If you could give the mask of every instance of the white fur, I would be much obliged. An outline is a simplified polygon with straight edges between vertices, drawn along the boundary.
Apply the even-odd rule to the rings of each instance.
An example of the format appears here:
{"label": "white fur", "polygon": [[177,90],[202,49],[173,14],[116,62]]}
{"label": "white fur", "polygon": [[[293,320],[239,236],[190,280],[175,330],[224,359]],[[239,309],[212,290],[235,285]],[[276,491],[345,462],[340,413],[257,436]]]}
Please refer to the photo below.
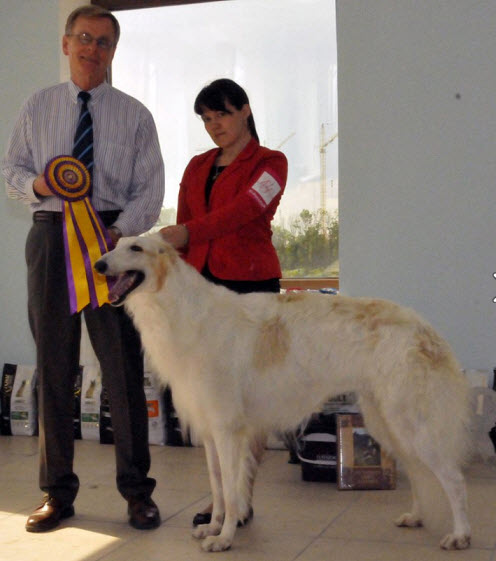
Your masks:
{"label": "white fur", "polygon": [[137,269],[145,274],[145,281],[127,297],[125,304],[142,336],[144,348],[160,378],[172,388],[174,402],[183,424],[190,425],[204,442],[213,496],[212,523],[195,528],[194,537],[205,538],[201,547],[208,551],[221,551],[231,547],[238,519],[245,518],[249,505],[246,481],[250,479],[249,466],[253,465],[249,444],[259,434],[294,428],[305,417],[318,410],[329,397],[346,392],[357,392],[366,425],[373,436],[403,464],[412,483],[413,505],[410,512],[399,517],[396,523],[403,526],[421,526],[427,514],[439,508],[429,486],[437,479],[450,504],[454,527],[440,542],[444,549],[463,549],[470,545],[470,528],[467,517],[465,484],[461,469],[467,449],[469,409],[468,384],[446,342],[414,312],[387,301],[308,293],[281,295],[260,293],[240,295],[206,281],[157,235],[122,239],[115,250],[105,255],[96,266],[110,276]]}

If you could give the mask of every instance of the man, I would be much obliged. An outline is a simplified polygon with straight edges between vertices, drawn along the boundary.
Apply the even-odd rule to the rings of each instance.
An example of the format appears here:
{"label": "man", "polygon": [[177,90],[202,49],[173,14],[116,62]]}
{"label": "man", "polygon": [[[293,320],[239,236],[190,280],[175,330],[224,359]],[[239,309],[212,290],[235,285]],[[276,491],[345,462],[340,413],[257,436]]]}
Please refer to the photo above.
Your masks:
{"label": "man", "polygon": [[[164,170],[155,125],[151,114],[141,103],[111,87],[105,80],[119,37],[119,24],[111,13],[97,6],[84,6],[75,10],[68,18],[62,46],[70,64],[71,81],[36,92],[25,104],[15,126],[2,166],[7,185],[7,194],[28,205],[33,213],[33,224],[26,243],[29,321],[36,342],[40,431],[40,487],[46,494],[42,505],[27,518],[26,531],[43,532],[57,527],[62,519],[74,515],[74,503],[79,487],[79,480],[73,469],[74,447],[73,411],[74,381],[78,369],[81,326],[80,313],[71,314],[63,240],[62,201],[51,193],[44,178],[45,165],[54,157],[73,153],[75,133],[83,102],[78,96],[79,92],[87,92],[92,96],[86,101],[92,119],[93,157],[88,167],[92,175],[91,199],[114,243],[123,235],[137,235],[149,229],[158,219],[164,196]],[[101,367],[103,383],[109,394],[116,455],[116,479],[118,490],[127,501],[130,525],[139,529],[155,528],[161,523],[158,508],[151,498],[156,481],[147,476],[150,467],[147,408],[143,385],[143,362],[139,338],[124,310],[106,305],[94,309],[89,304],[83,310],[91,341]]]}

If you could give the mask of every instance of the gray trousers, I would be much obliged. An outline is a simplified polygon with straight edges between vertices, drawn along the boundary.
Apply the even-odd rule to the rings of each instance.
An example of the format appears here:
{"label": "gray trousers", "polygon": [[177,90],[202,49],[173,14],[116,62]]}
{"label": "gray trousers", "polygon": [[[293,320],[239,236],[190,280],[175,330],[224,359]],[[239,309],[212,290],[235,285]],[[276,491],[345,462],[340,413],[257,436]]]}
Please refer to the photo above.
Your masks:
{"label": "gray trousers", "polygon": [[[73,469],[74,451],[74,385],[79,366],[81,327],[81,313],[84,313],[90,340],[101,367],[103,386],[108,390],[115,447],[117,488],[124,498],[150,496],[155,486],[155,480],[147,477],[151,465],[148,443],[148,417],[143,382],[143,360],[139,337],[124,309],[105,305],[94,310],[89,305],[80,313],[70,315],[62,229],[62,222],[34,222],[28,235],[26,246],[26,258],[28,274],[28,309],[30,326],[35,340],[37,353],[40,463],[39,482],[42,490],[66,504],[72,504],[79,490],[79,480]],[[103,213],[102,219],[107,226],[115,220],[115,213]]]}

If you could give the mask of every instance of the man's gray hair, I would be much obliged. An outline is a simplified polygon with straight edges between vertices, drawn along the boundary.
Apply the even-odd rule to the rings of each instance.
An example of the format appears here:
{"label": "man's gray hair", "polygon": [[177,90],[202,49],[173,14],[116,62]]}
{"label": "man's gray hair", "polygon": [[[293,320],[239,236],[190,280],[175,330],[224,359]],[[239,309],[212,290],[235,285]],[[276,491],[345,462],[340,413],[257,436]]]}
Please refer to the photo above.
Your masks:
{"label": "man's gray hair", "polygon": [[106,18],[111,21],[114,29],[115,41],[115,45],[117,45],[120,35],[120,26],[117,19],[115,17],[110,11],[102,7],[95,5],[84,5],[75,9],[68,17],[65,28],[65,34],[70,36],[75,22],[78,17],[97,18]]}

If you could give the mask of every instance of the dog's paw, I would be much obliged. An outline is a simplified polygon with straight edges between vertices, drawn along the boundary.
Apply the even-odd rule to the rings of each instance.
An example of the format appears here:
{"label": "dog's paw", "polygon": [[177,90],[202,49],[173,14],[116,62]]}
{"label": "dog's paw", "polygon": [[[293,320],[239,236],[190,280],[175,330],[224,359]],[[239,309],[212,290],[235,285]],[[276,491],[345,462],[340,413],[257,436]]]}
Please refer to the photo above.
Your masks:
{"label": "dog's paw", "polygon": [[464,535],[458,536],[454,534],[448,534],[440,541],[440,547],[443,549],[450,550],[461,549],[465,549],[469,547],[471,542],[471,538],[470,535]]}
{"label": "dog's paw", "polygon": [[416,527],[420,527],[423,525],[421,519],[417,515],[410,513],[405,513],[398,517],[395,521],[396,526],[403,527],[409,527],[411,528]]}
{"label": "dog's paw", "polygon": [[204,551],[209,552],[217,552],[224,551],[230,549],[233,540],[218,536],[210,536],[203,540],[201,547]]}
{"label": "dog's paw", "polygon": [[194,538],[201,539],[206,538],[209,536],[216,536],[220,534],[222,526],[217,524],[204,524],[196,526],[193,530],[192,534]]}
{"label": "dog's paw", "polygon": [[242,527],[249,523],[253,517],[254,513],[253,512],[253,508],[250,506],[249,508],[245,509],[245,513],[240,516],[237,525],[237,527]]}

